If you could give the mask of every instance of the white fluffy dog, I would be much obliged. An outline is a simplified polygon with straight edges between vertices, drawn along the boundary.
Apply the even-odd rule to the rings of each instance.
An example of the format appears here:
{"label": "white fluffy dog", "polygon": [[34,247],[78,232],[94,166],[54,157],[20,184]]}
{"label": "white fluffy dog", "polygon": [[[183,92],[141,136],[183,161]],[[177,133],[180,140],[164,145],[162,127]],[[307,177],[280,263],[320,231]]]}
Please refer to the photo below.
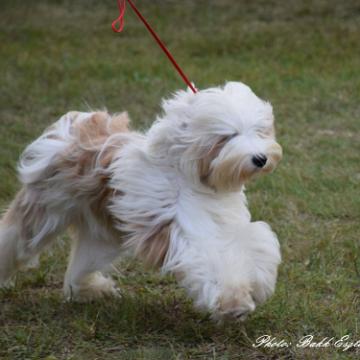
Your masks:
{"label": "white fluffy dog", "polygon": [[113,280],[100,272],[120,255],[129,251],[149,264],[171,272],[194,300],[197,307],[209,310],[214,318],[221,319],[228,316],[243,319],[274,292],[277,274],[277,268],[281,260],[277,237],[265,222],[251,222],[244,191],[244,183],[255,175],[272,171],[282,156],[281,146],[275,141],[272,106],[258,98],[245,84],[230,81],[223,87],[202,90],[195,94],[183,91],[177,92],[174,97],[163,102],[163,113],[146,134],[129,131],[127,113],[112,116],[105,112],[69,112],[45,131],[40,137],[27,147],[20,160],[19,173],[23,186],[0,223],[0,284],[6,284],[16,270],[29,264],[62,232],[70,227],[73,241],[69,265],[65,276],[64,289],[67,298],[87,300],[118,292]]}

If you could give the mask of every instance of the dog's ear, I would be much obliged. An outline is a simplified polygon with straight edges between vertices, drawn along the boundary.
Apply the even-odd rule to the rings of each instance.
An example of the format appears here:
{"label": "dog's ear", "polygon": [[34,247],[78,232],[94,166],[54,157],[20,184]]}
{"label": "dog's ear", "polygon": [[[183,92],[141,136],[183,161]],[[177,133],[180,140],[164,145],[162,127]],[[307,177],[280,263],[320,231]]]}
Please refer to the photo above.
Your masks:
{"label": "dog's ear", "polygon": [[217,157],[223,148],[227,143],[229,141],[235,136],[233,135],[225,136],[219,136],[215,142],[202,153],[198,162],[198,171],[201,182],[206,185],[212,185],[208,182],[211,172],[211,164]]}
{"label": "dog's ear", "polygon": [[168,224],[158,226],[152,233],[141,240],[135,251],[135,256],[141,259],[147,266],[156,268],[161,267],[164,261],[169,248],[170,239],[171,223],[166,223]]}

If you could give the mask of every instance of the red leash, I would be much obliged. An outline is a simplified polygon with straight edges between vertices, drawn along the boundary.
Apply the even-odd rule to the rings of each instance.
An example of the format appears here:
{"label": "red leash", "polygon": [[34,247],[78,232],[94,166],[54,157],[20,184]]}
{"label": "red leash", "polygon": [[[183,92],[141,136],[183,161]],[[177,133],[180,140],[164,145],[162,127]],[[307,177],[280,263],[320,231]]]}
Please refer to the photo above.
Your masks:
{"label": "red leash", "polygon": [[112,26],[113,31],[118,33],[122,31],[124,27],[124,18],[126,6],[126,1],[129,3],[133,10],[143,23],[171,62],[178,72],[184,81],[195,94],[197,90],[187,77],[175,60],[171,53],[169,51],[156,33],[149,24],[136,7],[131,0],[121,0],[117,0],[119,11],[119,15],[117,19],[113,21]]}

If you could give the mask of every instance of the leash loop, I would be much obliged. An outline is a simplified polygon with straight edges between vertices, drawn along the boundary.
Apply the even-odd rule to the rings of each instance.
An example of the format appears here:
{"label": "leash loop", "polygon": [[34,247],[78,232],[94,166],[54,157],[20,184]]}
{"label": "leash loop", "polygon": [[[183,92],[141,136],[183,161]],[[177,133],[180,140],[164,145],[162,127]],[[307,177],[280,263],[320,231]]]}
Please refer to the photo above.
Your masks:
{"label": "leash loop", "polygon": [[[117,33],[123,32],[122,31],[124,27],[124,18],[126,7],[126,0],[118,0],[117,2],[119,10],[119,15],[112,23],[112,30]],[[118,23],[118,27],[117,25]]]}

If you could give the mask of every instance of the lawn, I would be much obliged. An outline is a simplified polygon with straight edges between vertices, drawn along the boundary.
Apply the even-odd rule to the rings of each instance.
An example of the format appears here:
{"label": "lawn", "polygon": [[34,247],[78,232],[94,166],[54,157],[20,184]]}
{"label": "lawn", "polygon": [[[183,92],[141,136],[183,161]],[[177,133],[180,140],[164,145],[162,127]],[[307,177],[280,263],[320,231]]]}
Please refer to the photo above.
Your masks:
{"label": "lawn", "polygon": [[[84,305],[63,302],[61,289],[68,248],[66,237],[48,254],[43,255],[40,268],[18,274],[14,288],[0,290],[0,359],[310,359],[360,359],[360,347],[347,350],[333,346],[321,348],[300,348],[295,345],[304,335],[314,335],[314,342],[327,337],[338,339],[347,334],[352,341],[360,340],[360,242],[359,238],[360,190],[360,1],[200,0],[134,0],[149,21],[154,26],[198,89],[220,84],[228,80],[240,80],[248,84],[262,97],[272,102],[277,120],[277,136],[284,149],[284,158],[276,172],[249,185],[247,191],[253,218],[268,221],[279,236],[283,257],[276,294],[243,324],[229,323],[219,326],[211,322],[208,315],[196,312],[172,277],[162,277],[130,261],[125,261],[114,275],[123,291],[122,300],[106,300]],[[118,13],[115,0],[51,0],[0,0],[0,205],[3,209],[19,188],[16,178],[16,162],[25,145],[66,111],[106,107],[111,111],[128,110],[137,129],[148,128],[159,109],[160,99],[184,85],[134,14],[128,10],[123,34],[112,33],[110,25]],[[291,343],[288,347],[254,348],[252,344],[264,333]]]}

